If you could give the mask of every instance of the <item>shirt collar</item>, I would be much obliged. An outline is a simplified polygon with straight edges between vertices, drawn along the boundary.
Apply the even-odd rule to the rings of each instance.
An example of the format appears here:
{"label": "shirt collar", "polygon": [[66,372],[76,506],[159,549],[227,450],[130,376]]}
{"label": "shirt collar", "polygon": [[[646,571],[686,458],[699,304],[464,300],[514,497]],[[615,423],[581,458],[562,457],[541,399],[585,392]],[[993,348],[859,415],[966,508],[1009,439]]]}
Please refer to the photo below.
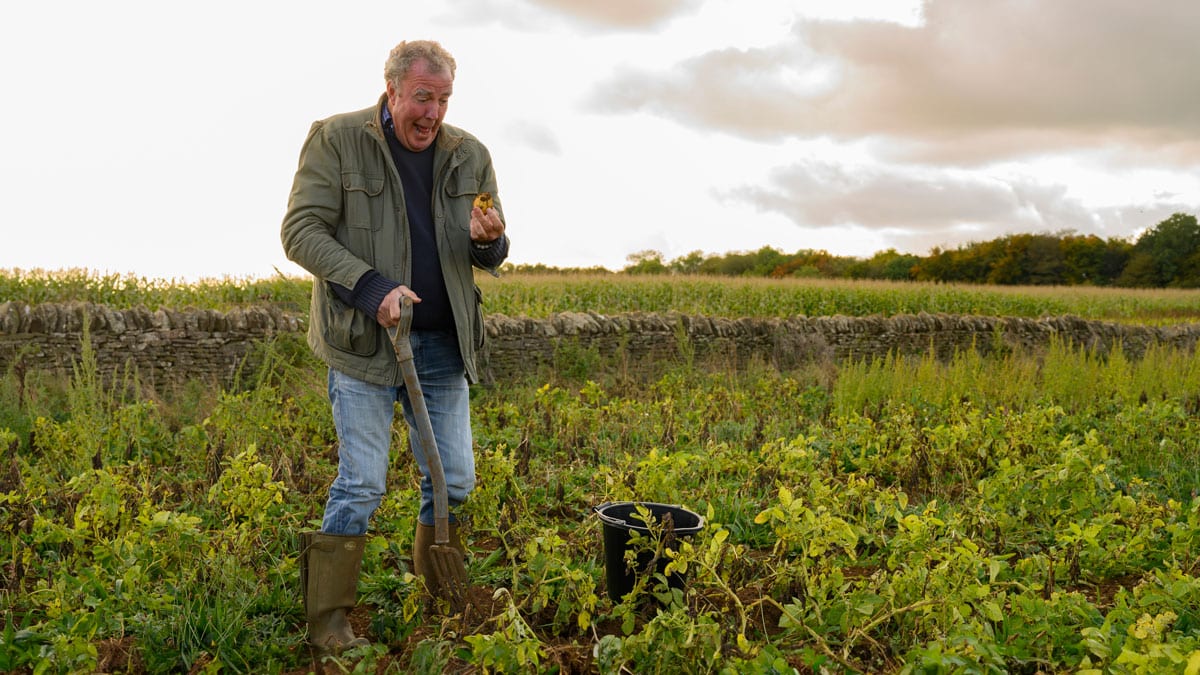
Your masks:
{"label": "shirt collar", "polygon": [[389,109],[386,100],[381,104],[382,112],[382,118],[383,128],[390,131],[393,127],[393,119]]}

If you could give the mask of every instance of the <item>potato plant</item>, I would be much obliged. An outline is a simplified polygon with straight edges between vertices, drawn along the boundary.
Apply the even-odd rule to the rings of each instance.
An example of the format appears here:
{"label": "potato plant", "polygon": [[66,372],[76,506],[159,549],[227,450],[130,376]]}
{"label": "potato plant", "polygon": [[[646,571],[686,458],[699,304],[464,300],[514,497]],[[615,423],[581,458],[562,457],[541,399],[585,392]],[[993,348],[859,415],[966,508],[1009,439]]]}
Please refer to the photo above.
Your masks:
{"label": "potato plant", "polygon": [[[305,644],[295,545],[300,531],[317,525],[337,452],[320,368],[293,345],[277,345],[261,370],[226,392],[187,387],[165,392],[98,380],[87,350],[69,381],[4,373],[0,438],[0,670],[7,672],[465,672],[656,673],[1200,672],[1200,356],[1158,349],[1137,362],[1057,345],[1038,355],[884,358],[780,371],[718,363],[658,363],[633,372],[589,355],[584,366],[472,390],[480,485],[466,507],[472,593],[469,611],[456,617],[425,597],[410,568],[419,484],[403,427],[396,428],[390,490],[374,521],[353,622],[373,643],[326,662],[314,662]],[[706,517],[704,530],[666,545],[656,534],[635,539],[687,580],[673,589],[663,575],[640,575],[632,592],[615,602],[606,592],[602,527],[592,507],[620,500],[677,503]]]}

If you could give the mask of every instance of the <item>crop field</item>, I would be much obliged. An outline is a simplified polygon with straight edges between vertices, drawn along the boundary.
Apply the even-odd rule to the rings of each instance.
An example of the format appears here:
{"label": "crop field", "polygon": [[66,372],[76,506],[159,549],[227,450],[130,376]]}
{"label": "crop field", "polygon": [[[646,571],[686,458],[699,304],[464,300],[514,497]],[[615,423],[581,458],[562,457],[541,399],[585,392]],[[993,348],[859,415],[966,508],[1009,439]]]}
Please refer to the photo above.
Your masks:
{"label": "crop field", "polygon": [[[299,532],[317,527],[337,457],[323,370],[296,335],[262,345],[262,367],[226,390],[191,382],[166,391],[145,389],[134,376],[102,383],[87,345],[70,379],[30,371],[0,373],[0,669],[18,673],[441,673],[1200,673],[1200,354],[1155,348],[1136,361],[1055,343],[1038,352],[817,362],[789,371],[724,363],[659,363],[632,374],[587,349],[563,350],[557,366],[471,391],[479,484],[465,506],[472,602],[461,615],[428,598],[409,568],[420,489],[403,422],[396,423],[388,494],[373,521],[352,623],[372,644],[320,661],[307,650],[297,566]],[[481,278],[490,313],[535,316],[561,311],[676,311],[731,316],[944,312],[1021,315],[1065,314],[1134,322],[1194,320],[1198,296],[1164,292],[1040,292],[895,284],[769,284],[749,281]],[[674,503],[705,517],[705,527],[690,537],[673,537],[665,525],[633,540],[629,557],[644,550],[686,581],[672,587],[663,574],[643,574],[625,597],[609,598],[599,505],[619,501]],[[281,281],[248,291],[159,288],[184,305],[300,301],[304,284]],[[10,299],[59,302],[54,291],[9,277]],[[126,295],[116,290],[107,303],[154,302]]]}
{"label": "crop field", "polygon": [[[676,312],[715,317],[770,317],[847,315],[854,316],[936,313],[1023,317],[1074,315],[1085,319],[1160,325],[1200,321],[1200,291],[1193,289],[1144,289],[1089,287],[1017,287],[905,282],[743,278],[700,276],[637,276],[621,274],[548,274],[504,273],[497,279],[479,271],[476,280],[484,295],[486,312],[540,318],[561,312],[595,312],[607,315],[626,312]],[[80,271],[0,270],[0,299],[32,304],[75,301],[90,302],[115,307],[226,309],[253,304],[276,306],[299,314],[307,311],[312,280],[281,276],[271,279],[215,279],[189,283]]]}

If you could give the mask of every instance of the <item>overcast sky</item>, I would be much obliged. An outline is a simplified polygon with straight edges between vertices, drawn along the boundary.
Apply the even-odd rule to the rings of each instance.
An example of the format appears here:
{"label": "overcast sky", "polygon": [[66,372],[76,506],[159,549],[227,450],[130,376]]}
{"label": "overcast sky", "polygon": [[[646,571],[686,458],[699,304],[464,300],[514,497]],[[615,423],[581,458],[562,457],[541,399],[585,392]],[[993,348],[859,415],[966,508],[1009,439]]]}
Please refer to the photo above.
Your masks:
{"label": "overcast sky", "polygon": [[863,258],[888,248],[916,254],[1019,232],[1064,232],[1130,239],[1175,212],[1200,213],[1200,3],[1195,0],[877,0],[446,0],[439,2],[67,2],[9,4],[0,23],[0,56],[5,64],[0,192],[4,209],[0,268],[87,269],[99,272],[186,279],[304,274],[280,251],[279,227],[302,141],[313,120],[373,104],[383,89],[382,68],[389,48],[403,39],[437,39],[457,57],[459,72],[446,121],[471,131],[489,146],[497,169],[515,263],[620,269],[636,251],[657,250],[668,260],[699,250],[707,255],[774,247],[787,253],[810,248]]}

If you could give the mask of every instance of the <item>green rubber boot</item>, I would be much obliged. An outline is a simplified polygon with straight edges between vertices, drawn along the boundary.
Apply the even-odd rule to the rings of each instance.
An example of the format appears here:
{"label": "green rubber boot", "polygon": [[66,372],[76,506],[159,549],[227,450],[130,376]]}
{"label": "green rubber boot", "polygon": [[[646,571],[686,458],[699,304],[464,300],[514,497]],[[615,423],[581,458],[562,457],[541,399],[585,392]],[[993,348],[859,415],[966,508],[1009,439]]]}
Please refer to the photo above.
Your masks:
{"label": "green rubber boot", "polygon": [[347,619],[348,614],[356,604],[357,585],[365,541],[365,535],[339,535],[311,531],[301,533],[300,575],[310,644],[323,654],[339,654],[346,649],[371,644],[366,638],[356,637]]}

